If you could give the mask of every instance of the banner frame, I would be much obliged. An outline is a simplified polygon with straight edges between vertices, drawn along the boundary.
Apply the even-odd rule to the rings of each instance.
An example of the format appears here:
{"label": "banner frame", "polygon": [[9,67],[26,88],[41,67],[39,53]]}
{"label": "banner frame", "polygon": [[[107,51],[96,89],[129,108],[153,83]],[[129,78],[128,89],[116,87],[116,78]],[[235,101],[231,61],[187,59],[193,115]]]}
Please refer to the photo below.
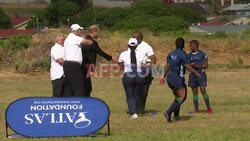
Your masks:
{"label": "banner frame", "polygon": [[[6,134],[6,138],[9,138],[11,136],[8,131],[8,129],[10,129],[15,133],[17,133],[13,135],[19,135],[25,138],[49,138],[66,137],[92,137],[89,135],[93,134],[97,135],[99,134],[94,134],[98,131],[102,129],[106,126],[107,126],[108,130],[104,135],[109,136],[111,132],[110,125],[110,111],[109,107],[105,101],[95,97],[48,97],[44,96],[40,97],[38,96],[36,97],[25,97],[17,99],[11,102],[8,106],[5,111],[5,120],[6,132],[5,130]],[[104,103],[106,106],[108,110],[108,118],[105,124],[94,132],[87,135],[73,136],[53,136],[39,137],[35,137],[23,135],[17,132],[10,127],[7,120],[7,112],[10,106],[17,101],[24,99],[28,99],[31,98],[57,98],[61,99],[60,98],[64,99],[71,98],[80,98],[95,99],[100,101]]]}

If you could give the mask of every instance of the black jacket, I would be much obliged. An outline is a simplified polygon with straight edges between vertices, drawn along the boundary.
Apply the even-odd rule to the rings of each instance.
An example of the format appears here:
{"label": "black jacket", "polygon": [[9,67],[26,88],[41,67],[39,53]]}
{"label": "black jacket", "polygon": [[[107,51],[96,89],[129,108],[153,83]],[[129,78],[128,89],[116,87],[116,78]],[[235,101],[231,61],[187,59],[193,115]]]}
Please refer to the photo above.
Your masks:
{"label": "black jacket", "polygon": [[97,42],[89,35],[85,37],[88,39],[91,39],[93,42],[93,44],[88,46],[82,46],[82,50],[83,64],[96,64],[96,58],[97,54],[98,54],[104,58],[109,61],[112,59],[112,56],[111,56],[103,51],[102,50],[99,46]]}

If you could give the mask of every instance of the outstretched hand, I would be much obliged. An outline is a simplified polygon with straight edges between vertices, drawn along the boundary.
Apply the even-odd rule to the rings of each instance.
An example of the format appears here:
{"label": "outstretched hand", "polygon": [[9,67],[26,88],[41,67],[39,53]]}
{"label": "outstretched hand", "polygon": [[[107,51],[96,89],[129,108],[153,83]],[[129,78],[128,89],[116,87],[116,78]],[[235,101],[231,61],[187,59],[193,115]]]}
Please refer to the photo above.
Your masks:
{"label": "outstretched hand", "polygon": [[112,57],[112,61],[115,63],[117,63],[119,59],[117,58],[119,57],[113,56]]}
{"label": "outstretched hand", "polygon": [[165,82],[166,78],[164,77],[163,76],[160,80],[160,84],[163,85]]}

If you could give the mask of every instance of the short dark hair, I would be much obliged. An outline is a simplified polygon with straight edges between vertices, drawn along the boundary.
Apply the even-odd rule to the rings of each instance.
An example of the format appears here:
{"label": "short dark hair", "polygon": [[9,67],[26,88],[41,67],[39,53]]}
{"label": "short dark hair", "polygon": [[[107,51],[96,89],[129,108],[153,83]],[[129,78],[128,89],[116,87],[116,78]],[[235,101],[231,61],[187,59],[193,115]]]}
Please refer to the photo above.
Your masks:
{"label": "short dark hair", "polygon": [[199,41],[197,40],[192,40],[191,42],[190,40],[190,45],[193,44],[195,44],[198,48],[199,46]]}
{"label": "short dark hair", "polygon": [[175,44],[176,44],[176,48],[178,48],[183,49],[185,45],[185,42],[183,38],[177,38]]}
{"label": "short dark hair", "polygon": [[133,35],[134,38],[138,38],[142,40],[143,40],[143,34],[140,32],[135,32]]}

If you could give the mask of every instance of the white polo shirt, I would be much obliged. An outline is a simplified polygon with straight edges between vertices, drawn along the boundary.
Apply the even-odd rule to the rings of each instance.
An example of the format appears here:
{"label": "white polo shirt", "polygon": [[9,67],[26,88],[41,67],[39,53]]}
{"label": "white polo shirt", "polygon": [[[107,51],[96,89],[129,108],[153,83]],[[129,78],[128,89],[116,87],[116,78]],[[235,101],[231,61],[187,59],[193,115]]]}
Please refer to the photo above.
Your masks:
{"label": "white polo shirt", "polygon": [[51,49],[51,63],[50,74],[51,80],[53,80],[61,78],[64,73],[63,68],[64,67],[57,62],[55,61],[60,58],[64,58],[64,47],[56,43],[55,44]]}
{"label": "white polo shirt", "polygon": [[67,61],[75,61],[80,63],[81,65],[82,61],[82,57],[81,42],[85,39],[72,33],[70,33],[67,37],[64,42],[64,46],[65,50],[64,53],[66,62]]}
{"label": "white polo shirt", "polygon": [[[131,51],[129,48],[128,50],[121,53],[119,59],[118,63],[119,62],[123,62],[124,64],[124,73],[129,72],[133,72],[131,66],[131,60],[130,55]],[[141,66],[143,63],[144,54],[142,53],[136,48],[135,52],[136,54],[137,68],[137,72],[142,72],[141,67]]]}
{"label": "white polo shirt", "polygon": [[154,55],[155,53],[153,51],[152,47],[147,43],[143,41],[137,46],[137,48],[136,49],[143,54],[144,54],[143,60],[143,64],[146,64],[149,57],[150,56]]}

